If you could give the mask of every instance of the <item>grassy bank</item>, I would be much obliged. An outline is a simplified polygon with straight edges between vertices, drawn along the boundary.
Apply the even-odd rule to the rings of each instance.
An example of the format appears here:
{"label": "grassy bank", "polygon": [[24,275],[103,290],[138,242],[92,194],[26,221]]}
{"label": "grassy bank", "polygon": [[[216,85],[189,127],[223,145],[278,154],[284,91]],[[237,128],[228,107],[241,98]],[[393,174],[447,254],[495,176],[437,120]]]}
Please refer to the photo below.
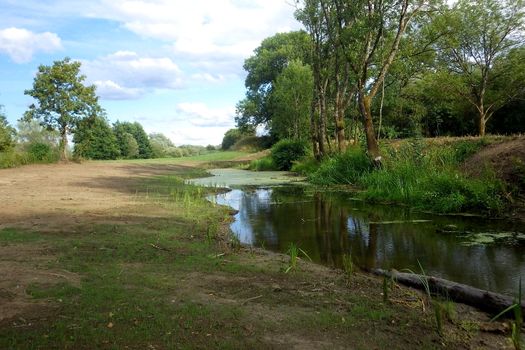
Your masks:
{"label": "grassy bank", "polygon": [[382,144],[383,163],[381,169],[375,169],[369,161],[363,149],[358,147],[350,147],[346,153],[327,158],[319,164],[310,159],[296,164],[294,170],[307,175],[310,182],[319,185],[333,185],[338,184],[351,185],[361,190],[357,195],[364,199],[375,202],[395,202],[426,210],[444,213],[467,212],[487,212],[493,214],[500,213],[505,206],[505,184],[497,179],[496,175],[490,167],[484,168],[479,178],[468,177],[461,169],[463,162],[468,158],[495,140],[486,139],[452,139],[443,141],[416,139]]}
{"label": "grassy bank", "polygon": [[[460,348],[468,345],[493,344],[497,347],[507,341],[501,337],[479,333],[476,320],[457,317],[445,323],[443,334],[438,336],[430,306],[421,309],[422,295],[404,288],[394,288],[387,298],[382,296],[383,286],[381,280],[356,272],[333,271],[301,260],[291,272],[285,273],[290,264],[288,257],[242,247],[229,236],[228,223],[231,219],[227,208],[210,205],[204,197],[208,189],[184,185],[184,179],[202,175],[204,171],[194,168],[170,165],[170,174],[151,178],[123,177],[117,190],[129,192],[131,203],[124,213],[107,213],[90,222],[48,231],[16,227],[0,229],[0,249],[4,264],[11,264],[18,277],[28,273],[27,284],[20,282],[17,291],[26,290],[22,302],[33,306],[0,323],[0,348],[12,349],[91,348],[117,349],[262,348],[386,348],[398,349],[417,348]],[[8,287],[0,296],[7,301],[15,298]],[[471,312],[457,312],[471,317]]]}

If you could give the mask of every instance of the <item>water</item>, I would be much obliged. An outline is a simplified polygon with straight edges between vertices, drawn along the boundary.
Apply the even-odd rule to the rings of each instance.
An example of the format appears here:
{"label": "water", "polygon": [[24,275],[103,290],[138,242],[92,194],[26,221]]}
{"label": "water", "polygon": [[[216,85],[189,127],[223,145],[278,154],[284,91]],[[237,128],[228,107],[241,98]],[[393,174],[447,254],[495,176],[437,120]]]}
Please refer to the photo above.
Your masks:
{"label": "water", "polygon": [[351,199],[348,193],[320,193],[303,186],[284,186],[236,189],[216,196],[213,200],[220,204],[228,205],[238,210],[231,228],[243,243],[285,253],[290,243],[294,243],[307,252],[314,261],[333,267],[341,267],[343,255],[350,254],[356,263],[361,267],[419,271],[418,260],[427,274],[440,277],[484,289],[511,295],[516,294],[519,276],[525,281],[525,229],[523,225],[497,220],[484,220],[477,217],[443,216],[415,212],[403,207],[391,205],[372,205]]}

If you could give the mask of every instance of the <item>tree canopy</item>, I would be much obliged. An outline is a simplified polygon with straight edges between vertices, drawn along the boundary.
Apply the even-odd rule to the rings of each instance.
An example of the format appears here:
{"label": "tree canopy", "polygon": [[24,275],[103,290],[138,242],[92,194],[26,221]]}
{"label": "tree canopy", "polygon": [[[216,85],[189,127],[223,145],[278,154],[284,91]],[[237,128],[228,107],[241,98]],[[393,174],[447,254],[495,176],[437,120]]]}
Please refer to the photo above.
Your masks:
{"label": "tree canopy", "polygon": [[13,145],[14,141],[15,129],[9,125],[3,111],[3,106],[0,105],[0,151],[3,151],[9,148]]}
{"label": "tree canopy", "polygon": [[140,158],[145,159],[153,157],[153,151],[148,136],[139,122],[123,122],[117,121],[113,126],[113,131],[117,139],[117,142],[122,156],[128,158]]}
{"label": "tree canopy", "polygon": [[31,105],[24,115],[25,119],[38,119],[46,128],[58,130],[61,136],[60,151],[62,161],[67,159],[66,151],[68,142],[67,135],[72,132],[80,118],[98,115],[101,111],[95,91],[95,85],[85,86],[84,82],[86,77],[80,74],[81,63],[73,61],[68,57],[60,61],[55,61],[52,66],[40,65],[34,80],[32,89],[26,90],[25,94],[34,98],[37,102]]}
{"label": "tree canopy", "polygon": [[107,121],[104,117],[98,116],[95,115],[81,120],[77,123],[73,139],[75,144],[74,153],[76,157],[101,160],[106,159],[116,159],[120,154],[120,150],[117,143],[117,139]]}

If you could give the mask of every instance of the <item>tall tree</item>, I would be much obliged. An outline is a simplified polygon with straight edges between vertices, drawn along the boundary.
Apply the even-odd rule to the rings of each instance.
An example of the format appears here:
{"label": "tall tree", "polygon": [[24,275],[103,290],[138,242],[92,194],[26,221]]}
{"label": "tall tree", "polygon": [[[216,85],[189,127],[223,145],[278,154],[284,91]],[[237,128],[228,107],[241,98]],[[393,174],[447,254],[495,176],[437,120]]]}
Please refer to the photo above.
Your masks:
{"label": "tall tree", "polygon": [[288,138],[298,140],[306,140],[309,134],[309,117],[312,97],[313,83],[313,77],[311,68],[298,60],[290,61],[290,63],[277,78],[272,96],[273,100],[272,104],[274,113],[271,124],[272,130],[280,139]]}
{"label": "tall tree", "polygon": [[[486,132],[486,125],[496,110],[500,108],[520,94],[523,87],[523,78],[516,79],[516,70],[509,66],[504,69],[496,69],[502,66],[505,57],[514,49],[523,45],[524,41],[524,19],[523,0],[459,0],[455,5],[436,20],[436,25],[440,26],[450,33],[437,43],[448,76],[443,85],[445,89],[468,101],[477,111],[478,134],[483,137]],[[499,93],[491,88],[497,79],[505,81],[508,87]]]}
{"label": "tall tree", "polygon": [[[332,66],[335,104],[336,123],[337,137],[341,146],[344,135],[344,128],[343,119],[345,108],[355,90],[366,136],[368,153],[371,158],[380,161],[380,154],[373,123],[371,104],[383,85],[386,76],[397,57],[400,45],[411,20],[432,1],[418,0],[357,0],[353,1],[341,0],[302,0],[298,18],[305,23],[306,28],[310,31],[314,28],[323,32],[331,47],[330,53],[333,61],[323,62]],[[312,26],[312,16],[323,19],[320,25]]]}
{"label": "tall tree", "polygon": [[83,83],[86,77],[80,74],[80,62],[71,61],[69,57],[59,61],[55,61],[52,66],[40,65],[33,83],[33,89],[25,91],[25,94],[31,96],[36,100],[36,104],[31,104],[23,117],[26,119],[38,119],[45,126],[59,131],[61,137],[60,148],[60,156],[61,160],[67,161],[67,156],[66,152],[68,140],[67,136],[73,129],[75,125],[82,117],[86,117],[100,112],[101,108],[98,104],[98,98],[95,93],[95,85],[85,86]]}
{"label": "tall tree", "polygon": [[254,55],[245,60],[244,67],[248,74],[245,81],[245,85],[247,89],[246,98],[240,101],[237,106],[237,114],[236,118],[237,126],[242,129],[248,126],[248,129],[260,125],[265,125],[271,121],[273,114],[271,106],[271,96],[275,82],[277,78],[290,61],[297,59],[305,63],[309,63],[309,35],[303,31],[296,31],[287,33],[279,33],[271,37],[265,39],[258,48],[254,51]]}
{"label": "tall tree", "polygon": [[[113,126],[113,130],[117,139],[117,142],[120,148],[121,155],[125,157],[132,158],[136,157],[144,159],[151,158],[153,155],[153,151],[148,136],[140,123],[136,122],[133,123],[129,122],[121,122],[117,121]],[[134,149],[135,147],[126,134],[131,135],[137,144],[138,151],[135,155]]]}
{"label": "tall tree", "polygon": [[107,121],[104,117],[94,115],[80,120],[77,124],[73,139],[75,145],[74,152],[74,156],[92,159],[115,159],[121,154],[117,144],[117,140],[112,130]]}

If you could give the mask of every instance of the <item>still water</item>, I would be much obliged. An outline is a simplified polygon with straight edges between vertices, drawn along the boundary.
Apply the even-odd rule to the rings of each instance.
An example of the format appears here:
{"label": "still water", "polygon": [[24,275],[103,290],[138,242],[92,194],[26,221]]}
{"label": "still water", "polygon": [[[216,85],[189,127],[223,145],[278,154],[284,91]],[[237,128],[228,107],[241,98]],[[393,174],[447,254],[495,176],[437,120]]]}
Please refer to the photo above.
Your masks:
{"label": "still water", "polygon": [[286,252],[290,243],[295,243],[315,261],[333,267],[341,267],[343,255],[351,254],[353,261],[362,267],[419,271],[418,260],[427,274],[440,277],[480,288],[511,295],[515,294],[520,276],[525,282],[525,229],[522,224],[495,220],[484,220],[478,217],[442,216],[416,212],[404,207],[368,204],[351,199],[348,193],[317,192],[307,187],[301,186],[259,187],[235,189],[212,198],[216,203],[230,206],[239,211],[230,227],[243,243],[261,246],[274,251]]}

